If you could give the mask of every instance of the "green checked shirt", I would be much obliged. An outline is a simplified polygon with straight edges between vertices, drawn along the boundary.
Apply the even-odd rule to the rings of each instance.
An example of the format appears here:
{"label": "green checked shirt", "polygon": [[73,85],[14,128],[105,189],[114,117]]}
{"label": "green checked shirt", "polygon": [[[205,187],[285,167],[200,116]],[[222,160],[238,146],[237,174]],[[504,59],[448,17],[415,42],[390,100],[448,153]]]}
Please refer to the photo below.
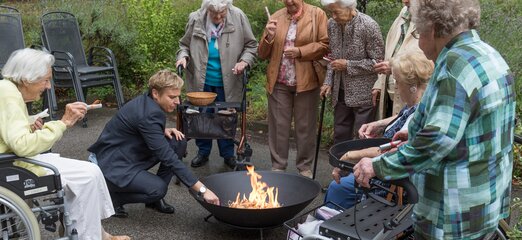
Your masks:
{"label": "green checked shirt", "polygon": [[462,33],[451,40],[441,52],[435,64],[435,70],[416,112],[408,127],[408,143],[400,147],[397,152],[384,155],[373,159],[373,167],[377,176],[384,179],[396,179],[410,176],[419,193],[419,201],[414,207],[415,232],[428,239],[478,239],[485,234],[493,232],[499,220],[509,215],[509,207],[513,161],[512,149],[515,113],[515,103],[514,80],[506,63],[497,51],[480,39],[475,30]]}

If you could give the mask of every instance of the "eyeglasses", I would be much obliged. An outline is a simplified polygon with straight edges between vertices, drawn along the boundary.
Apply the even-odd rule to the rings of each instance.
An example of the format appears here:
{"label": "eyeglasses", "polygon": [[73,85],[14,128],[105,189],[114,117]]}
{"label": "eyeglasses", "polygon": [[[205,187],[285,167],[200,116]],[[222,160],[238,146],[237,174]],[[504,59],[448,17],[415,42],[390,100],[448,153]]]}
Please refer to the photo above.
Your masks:
{"label": "eyeglasses", "polygon": [[418,39],[419,39],[420,35],[417,29],[416,29],[412,31],[411,34],[413,38]]}

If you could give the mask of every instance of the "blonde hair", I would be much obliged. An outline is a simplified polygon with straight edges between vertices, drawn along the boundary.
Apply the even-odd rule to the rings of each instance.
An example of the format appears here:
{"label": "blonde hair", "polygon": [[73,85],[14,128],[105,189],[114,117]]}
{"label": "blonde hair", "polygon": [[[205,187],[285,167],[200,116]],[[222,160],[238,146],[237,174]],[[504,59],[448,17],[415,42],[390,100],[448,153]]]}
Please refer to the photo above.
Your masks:
{"label": "blonde hair", "polygon": [[478,0],[413,0],[410,7],[413,21],[416,25],[417,29],[422,32],[433,26],[435,33],[435,37],[442,37],[449,36],[458,32],[477,28],[480,23],[480,14],[481,10]]}
{"label": "blonde hair", "polygon": [[51,68],[55,61],[54,56],[47,52],[42,51],[29,48],[25,48],[13,52],[2,69],[2,74],[4,79],[8,79],[14,83],[18,85],[24,81],[28,83],[32,83],[36,82],[49,73],[49,69]]}
{"label": "blonde hair", "polygon": [[396,77],[395,80],[406,84],[412,86],[421,86],[426,85],[430,78],[433,72],[434,68],[434,64],[430,59],[429,61],[422,52],[418,51],[407,51],[391,59],[390,62],[391,68],[394,75]]}
{"label": "blonde hair", "polygon": [[160,92],[167,88],[181,89],[184,83],[183,79],[182,79],[175,73],[170,70],[166,69],[162,70],[161,70],[156,73],[150,78],[148,82],[148,86],[150,91],[154,89]]}

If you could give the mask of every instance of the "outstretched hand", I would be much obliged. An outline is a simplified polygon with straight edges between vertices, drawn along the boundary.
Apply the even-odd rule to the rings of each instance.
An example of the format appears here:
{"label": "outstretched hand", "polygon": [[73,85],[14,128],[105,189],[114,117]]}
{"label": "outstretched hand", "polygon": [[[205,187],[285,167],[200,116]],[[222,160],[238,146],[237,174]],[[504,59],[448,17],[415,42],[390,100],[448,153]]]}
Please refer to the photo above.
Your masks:
{"label": "outstretched hand", "polygon": [[177,141],[184,139],[184,137],[185,137],[183,133],[174,128],[166,128],[164,132],[165,136],[170,139],[172,139],[174,135]]}
{"label": "outstretched hand", "polygon": [[220,201],[218,197],[209,189],[207,189],[207,190],[203,195],[204,200],[209,203],[216,205],[220,205]]}
{"label": "outstretched hand", "polygon": [[87,104],[86,104],[82,102],[73,102],[75,103],[70,103],[66,105],[64,115],[63,115],[61,120],[67,127],[71,127],[72,126],[79,120],[83,119],[87,111]]}

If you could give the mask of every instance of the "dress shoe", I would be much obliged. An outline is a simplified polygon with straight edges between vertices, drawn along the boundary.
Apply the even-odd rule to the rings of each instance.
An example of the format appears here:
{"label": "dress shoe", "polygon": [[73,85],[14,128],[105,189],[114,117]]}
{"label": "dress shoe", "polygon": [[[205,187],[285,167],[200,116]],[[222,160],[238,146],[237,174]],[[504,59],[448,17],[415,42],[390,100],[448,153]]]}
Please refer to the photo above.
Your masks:
{"label": "dress shoe", "polygon": [[232,157],[224,158],[224,163],[229,167],[232,169],[234,169],[236,166],[236,159],[233,155]]}
{"label": "dress shoe", "polygon": [[163,213],[172,214],[176,211],[175,210],[174,206],[170,205],[171,204],[166,203],[164,199],[161,199],[161,200],[151,203],[144,205],[148,208],[151,208],[157,210],[157,211]]}
{"label": "dress shoe", "polygon": [[199,154],[193,159],[192,159],[191,163],[191,167],[198,168],[196,167],[200,167],[206,164],[209,160],[208,156],[204,156]]}
{"label": "dress shoe", "polygon": [[128,217],[128,213],[125,210],[123,206],[124,205],[114,206],[115,213],[116,214],[112,215],[113,217],[122,218],[126,218]]}

